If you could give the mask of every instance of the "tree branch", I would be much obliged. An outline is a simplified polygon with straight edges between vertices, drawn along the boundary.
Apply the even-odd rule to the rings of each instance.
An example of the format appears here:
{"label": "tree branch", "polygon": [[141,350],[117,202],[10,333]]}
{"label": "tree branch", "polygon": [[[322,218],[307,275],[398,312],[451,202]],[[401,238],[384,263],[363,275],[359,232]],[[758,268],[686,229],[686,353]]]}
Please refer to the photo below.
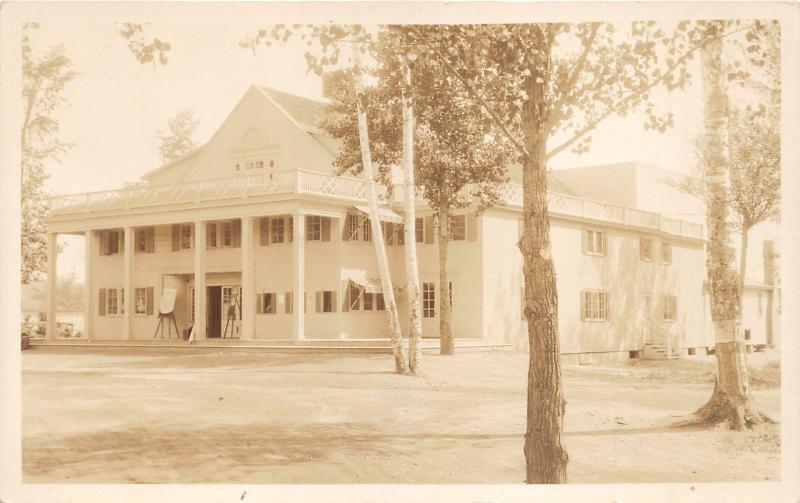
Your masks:
{"label": "tree branch", "polygon": [[565,90],[551,109],[553,114],[548,122],[548,128],[552,130],[552,127],[563,115],[560,110],[572,95],[570,91],[576,82],[578,77],[583,69],[589,53],[593,45],[596,38],[600,23],[592,23],[592,30],[585,45],[583,50],[575,64],[567,80],[564,88]]}
{"label": "tree branch", "polygon": [[473,97],[490,116],[493,122],[515,146],[526,159],[531,157],[520,141],[510,132],[497,115],[475,89],[446,59],[438,50],[430,45],[417,27],[412,25],[412,29],[417,36],[422,40],[424,45],[434,52],[434,53],[451,73],[455,75]]}

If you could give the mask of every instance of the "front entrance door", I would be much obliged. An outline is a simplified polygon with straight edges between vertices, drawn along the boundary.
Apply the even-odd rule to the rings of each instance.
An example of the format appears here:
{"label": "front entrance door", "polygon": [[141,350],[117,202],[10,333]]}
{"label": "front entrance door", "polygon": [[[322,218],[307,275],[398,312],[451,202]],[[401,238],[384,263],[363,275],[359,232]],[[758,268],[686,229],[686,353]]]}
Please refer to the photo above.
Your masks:
{"label": "front entrance door", "polygon": [[211,286],[207,288],[207,338],[219,338],[221,335],[222,307],[222,286]]}

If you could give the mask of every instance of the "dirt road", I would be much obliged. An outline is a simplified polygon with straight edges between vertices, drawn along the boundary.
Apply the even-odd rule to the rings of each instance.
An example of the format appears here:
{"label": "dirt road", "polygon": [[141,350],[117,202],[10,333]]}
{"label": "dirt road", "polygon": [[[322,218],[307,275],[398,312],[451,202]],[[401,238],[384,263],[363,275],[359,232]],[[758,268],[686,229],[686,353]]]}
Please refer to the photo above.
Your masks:
{"label": "dirt road", "polygon": [[[525,479],[522,446],[525,418],[527,356],[513,353],[474,353],[445,357],[425,355],[426,376],[416,378],[393,375],[389,356],[283,355],[239,352],[199,353],[160,350],[97,351],[91,354],[37,349],[23,353],[23,478],[27,482],[189,483],[193,482],[306,483],[520,483]],[[777,480],[779,473],[779,442],[777,425],[738,435],[724,430],[687,430],[666,427],[670,421],[699,407],[710,394],[713,360],[564,367],[567,411],[564,440],[570,456],[568,478],[571,483],[745,481]],[[776,354],[751,358],[767,377],[754,392],[758,407],[777,418],[779,414],[779,389],[774,381]]]}

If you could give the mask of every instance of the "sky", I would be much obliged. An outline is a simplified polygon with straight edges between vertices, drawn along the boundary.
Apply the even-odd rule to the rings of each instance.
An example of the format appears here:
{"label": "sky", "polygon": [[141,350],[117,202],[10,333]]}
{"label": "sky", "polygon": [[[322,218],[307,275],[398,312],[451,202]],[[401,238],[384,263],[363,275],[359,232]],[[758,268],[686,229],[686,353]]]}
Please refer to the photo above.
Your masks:
{"label": "sky", "polygon": [[[61,43],[79,75],[64,90],[69,104],[58,111],[62,140],[75,145],[61,160],[48,166],[47,190],[52,193],[75,193],[119,188],[124,183],[137,181],[141,175],[159,166],[157,133],[180,108],[194,108],[200,121],[194,138],[199,144],[205,142],[221,124],[251,84],[262,85],[314,99],[321,99],[321,82],[317,76],[308,72],[304,56],[306,45],[297,39],[284,45],[258,48],[256,54],[238,44],[263,25],[221,21],[213,23],[155,23],[146,26],[147,36],[156,36],[171,43],[168,65],[139,64],[126,47],[127,41],[117,34],[114,23],[87,22],[80,24],[43,23],[32,35],[34,51]],[[692,140],[702,128],[701,85],[695,80],[685,91],[656,93],[654,97],[662,112],[671,111],[675,116],[675,127],[665,133],[643,130],[644,115],[636,114],[626,118],[610,117],[594,132],[590,152],[579,156],[567,151],[550,160],[550,168],[555,169],[637,160],[688,173],[693,161]],[[82,277],[82,243],[74,239],[64,250],[59,261],[60,276],[74,273]],[[693,74],[698,75],[697,68],[689,67]]]}

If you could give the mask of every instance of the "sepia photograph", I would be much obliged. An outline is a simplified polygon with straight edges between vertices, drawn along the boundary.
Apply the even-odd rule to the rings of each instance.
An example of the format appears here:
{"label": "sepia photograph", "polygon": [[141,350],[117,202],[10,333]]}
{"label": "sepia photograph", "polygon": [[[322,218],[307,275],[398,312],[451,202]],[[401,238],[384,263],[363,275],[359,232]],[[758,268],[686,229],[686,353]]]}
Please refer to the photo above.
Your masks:
{"label": "sepia photograph", "polygon": [[797,144],[798,4],[737,2],[395,3],[8,3],[0,6],[3,138],[3,420],[2,501],[169,500],[216,501],[526,501],[570,495],[576,500],[797,501],[797,259]]}

